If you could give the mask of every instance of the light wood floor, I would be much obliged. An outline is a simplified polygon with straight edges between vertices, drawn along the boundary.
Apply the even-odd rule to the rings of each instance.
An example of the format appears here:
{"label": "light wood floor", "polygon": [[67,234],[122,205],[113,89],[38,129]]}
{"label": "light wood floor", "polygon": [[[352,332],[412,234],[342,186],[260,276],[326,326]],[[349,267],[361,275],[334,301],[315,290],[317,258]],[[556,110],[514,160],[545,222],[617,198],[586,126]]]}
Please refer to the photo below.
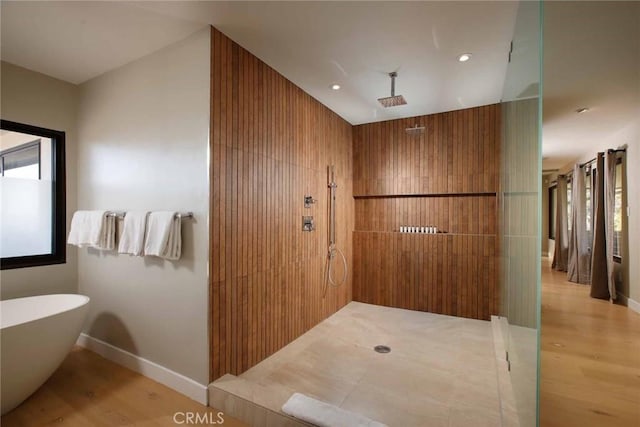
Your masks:
{"label": "light wood floor", "polygon": [[612,304],[608,301],[589,298],[589,286],[574,284],[566,281],[566,273],[556,272],[550,269],[548,260],[543,259],[542,287],[541,374],[540,426],[545,427],[595,427],[640,426],[640,315],[623,306]]}
{"label": "light wood floor", "polygon": [[[72,351],[61,366],[37,392],[15,409],[1,418],[1,427],[26,426],[77,426],[81,427],[100,426],[175,426],[173,419],[174,413],[191,411],[199,414],[212,413],[209,419],[216,420],[216,414],[220,411],[202,405],[162,385],[132,371],[111,362],[92,352],[76,347]],[[234,427],[246,425],[223,414],[224,426]],[[179,414],[178,421],[185,419]]]}
{"label": "light wood floor", "polygon": [[[542,427],[597,427],[640,426],[640,316],[625,307],[590,298],[588,286],[574,284],[566,281],[566,274],[552,271],[543,259],[542,354],[540,418]],[[74,348],[62,365],[38,391],[20,406],[1,418],[2,427],[55,425],[66,426],[112,426],[119,425],[160,426],[174,426],[173,415],[176,411],[210,412],[216,414],[217,410],[200,405],[168,388],[81,348]],[[225,427],[246,425],[225,415]]]}

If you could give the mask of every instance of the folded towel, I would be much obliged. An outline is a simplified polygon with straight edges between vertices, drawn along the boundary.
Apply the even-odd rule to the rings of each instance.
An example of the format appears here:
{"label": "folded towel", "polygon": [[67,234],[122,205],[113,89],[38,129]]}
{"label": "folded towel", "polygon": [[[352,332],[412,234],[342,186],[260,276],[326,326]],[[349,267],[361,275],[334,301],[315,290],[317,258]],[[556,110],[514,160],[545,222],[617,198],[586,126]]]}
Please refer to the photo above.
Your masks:
{"label": "folded towel", "polygon": [[292,416],[320,427],[386,427],[386,425],[378,422],[361,415],[315,399],[299,393],[294,393],[282,407],[283,412]]}
{"label": "folded towel", "polygon": [[128,254],[136,256],[142,256],[144,252],[145,233],[146,227],[147,217],[149,213],[145,211],[131,211],[126,213],[123,222],[123,230],[120,239],[118,250],[119,253]]}
{"label": "folded towel", "polygon": [[148,217],[146,231],[144,250],[145,255],[149,255],[156,256],[171,260],[176,260],[180,258],[181,254],[181,219],[176,212],[158,211],[160,212],[151,212]]}
{"label": "folded towel", "polygon": [[79,211],[75,212],[72,218],[70,230],[67,243],[81,247],[92,247],[105,250],[113,250],[115,247],[115,218],[107,215],[107,211],[101,210],[94,211]]}

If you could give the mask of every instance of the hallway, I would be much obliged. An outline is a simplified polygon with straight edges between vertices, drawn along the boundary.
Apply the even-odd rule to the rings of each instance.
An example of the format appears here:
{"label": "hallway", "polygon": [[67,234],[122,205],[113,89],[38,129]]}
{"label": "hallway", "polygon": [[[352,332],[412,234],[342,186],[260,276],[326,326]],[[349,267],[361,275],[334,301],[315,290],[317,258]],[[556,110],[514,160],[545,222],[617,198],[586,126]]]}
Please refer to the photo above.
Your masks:
{"label": "hallway", "polygon": [[566,282],[566,273],[556,272],[550,269],[551,260],[543,257],[542,278],[541,380],[540,387],[540,425],[544,427],[568,426],[597,427],[640,426],[640,315],[623,306],[589,297],[589,286]]}

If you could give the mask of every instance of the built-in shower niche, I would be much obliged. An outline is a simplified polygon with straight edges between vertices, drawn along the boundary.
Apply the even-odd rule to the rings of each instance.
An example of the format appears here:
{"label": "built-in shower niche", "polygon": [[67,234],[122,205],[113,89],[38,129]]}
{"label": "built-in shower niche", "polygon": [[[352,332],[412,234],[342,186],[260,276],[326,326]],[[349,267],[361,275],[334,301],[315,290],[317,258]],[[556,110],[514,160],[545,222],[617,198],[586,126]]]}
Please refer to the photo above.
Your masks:
{"label": "built-in shower niche", "polygon": [[[354,261],[353,300],[375,304],[485,320],[499,312],[499,299],[497,261],[497,198],[500,158],[500,105],[490,105],[480,107],[420,117],[354,126],[354,179],[355,227],[353,235]],[[436,227],[439,233],[401,232],[401,226],[424,226]],[[418,125],[425,127],[423,132],[406,132]]]}
{"label": "built-in shower niche", "polygon": [[[439,231],[434,234],[487,235],[495,235],[497,227],[496,216],[496,193],[468,193],[467,194],[405,195],[371,196],[356,196],[355,212],[356,216],[355,230],[370,232],[400,232],[401,227],[409,225],[424,226],[433,226]],[[410,232],[420,234],[433,234],[435,233]]]}

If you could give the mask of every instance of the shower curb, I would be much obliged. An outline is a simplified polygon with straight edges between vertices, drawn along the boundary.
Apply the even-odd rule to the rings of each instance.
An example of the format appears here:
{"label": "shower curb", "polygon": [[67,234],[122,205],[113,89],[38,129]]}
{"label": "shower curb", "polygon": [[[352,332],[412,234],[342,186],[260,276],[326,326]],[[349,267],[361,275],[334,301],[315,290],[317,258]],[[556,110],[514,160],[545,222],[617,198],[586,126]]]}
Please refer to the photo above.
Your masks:
{"label": "shower curb", "polygon": [[240,381],[250,386],[255,385],[249,381],[230,374],[227,374],[210,384],[208,388],[209,398],[209,406],[212,406],[235,418],[247,423],[254,427],[314,427],[312,425],[266,406],[257,403],[253,401],[248,397],[225,389],[224,384],[229,381]]}

